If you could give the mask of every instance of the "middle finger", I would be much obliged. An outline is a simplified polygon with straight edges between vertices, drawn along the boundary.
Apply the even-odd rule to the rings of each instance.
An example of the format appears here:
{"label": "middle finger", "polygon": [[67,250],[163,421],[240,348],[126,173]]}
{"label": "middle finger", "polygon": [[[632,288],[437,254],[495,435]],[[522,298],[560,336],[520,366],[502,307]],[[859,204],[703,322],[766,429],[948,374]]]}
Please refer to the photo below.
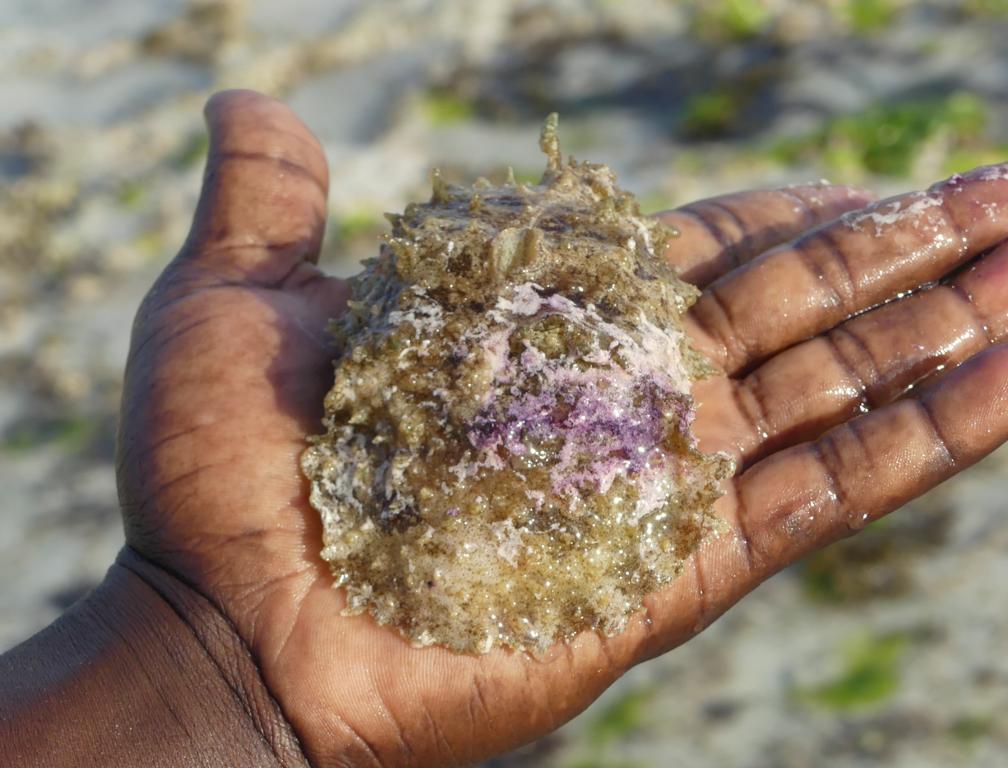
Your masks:
{"label": "middle finger", "polygon": [[855,317],[827,333],[786,350],[754,370],[742,380],[714,379],[697,385],[698,400],[725,403],[728,409],[721,435],[711,435],[720,448],[729,447],[741,464],[748,464],[776,450],[808,440],[863,411],[883,406],[939,371],[954,367],[983,349],[1008,338],[1008,244],[1003,244],[951,281]]}

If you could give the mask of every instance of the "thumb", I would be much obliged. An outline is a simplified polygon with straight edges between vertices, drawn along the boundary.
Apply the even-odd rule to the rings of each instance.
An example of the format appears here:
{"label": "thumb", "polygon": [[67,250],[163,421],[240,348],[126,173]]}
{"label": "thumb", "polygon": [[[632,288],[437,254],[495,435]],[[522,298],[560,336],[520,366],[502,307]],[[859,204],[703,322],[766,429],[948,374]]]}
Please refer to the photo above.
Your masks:
{"label": "thumb", "polygon": [[180,267],[194,266],[219,278],[252,284],[276,285],[305,261],[316,262],[324,230],[328,184],[328,172],[324,153],[317,139],[289,107],[265,95],[247,89],[218,92],[208,102],[204,111],[209,133],[209,150],[202,191],[190,233],[178,259]]}

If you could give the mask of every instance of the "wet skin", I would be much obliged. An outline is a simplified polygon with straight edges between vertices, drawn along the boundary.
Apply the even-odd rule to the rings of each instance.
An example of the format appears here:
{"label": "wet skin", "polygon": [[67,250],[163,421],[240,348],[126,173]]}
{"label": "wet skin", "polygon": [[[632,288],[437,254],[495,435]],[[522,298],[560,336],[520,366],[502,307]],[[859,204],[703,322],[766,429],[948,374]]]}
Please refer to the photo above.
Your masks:
{"label": "wet skin", "polygon": [[[1008,236],[1008,183],[997,168],[935,187],[932,205],[912,196],[899,205],[914,215],[890,216],[895,204],[881,204],[878,218],[835,217],[872,203],[866,192],[818,185],[727,196],[662,214],[682,232],[667,254],[686,278],[706,288],[687,320],[692,339],[727,373],[697,384],[697,432],[705,450],[726,450],[739,458],[739,469],[716,508],[728,529],[702,546],[677,582],[652,598],[627,631],[610,639],[587,633],[539,658],[500,650],[479,657],[413,647],[366,616],[342,617],[343,598],[320,555],[320,528],[297,465],[305,435],[318,432],[322,399],[332,380],[331,355],[322,329],[346,304],[345,286],[315,267],[326,212],[327,168],[318,142],[285,106],[251,92],[227,92],[208,104],[211,145],[205,185],[190,237],[150,292],[138,313],[126,375],[118,473],[128,544],[154,566],[172,573],[212,602],[239,635],[313,765],[441,765],[472,762],[543,735],[577,714],[629,667],[689,640],[770,575],[810,552],[850,533],[975,462],[1008,438],[1008,247],[994,247]],[[887,299],[938,280],[936,285],[864,313]]]}

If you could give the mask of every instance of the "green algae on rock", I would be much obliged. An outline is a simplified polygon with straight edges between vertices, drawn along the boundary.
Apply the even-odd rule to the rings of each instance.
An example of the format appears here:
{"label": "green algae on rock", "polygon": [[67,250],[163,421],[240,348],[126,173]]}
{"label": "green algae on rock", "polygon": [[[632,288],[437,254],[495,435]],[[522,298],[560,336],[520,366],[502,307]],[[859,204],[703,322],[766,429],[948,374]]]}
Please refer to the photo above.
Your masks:
{"label": "green algae on rock", "polygon": [[732,467],[727,456],[700,454],[689,430],[695,413],[689,385],[709,370],[683,334],[681,316],[698,295],[662,258],[663,244],[674,232],[642,216],[633,195],[619,189],[605,165],[562,160],[552,115],[539,141],[549,163],[539,185],[477,181],[471,188],[447,184],[435,174],[432,198],[390,218],[393,228],[375,259],[353,281],[349,311],[332,325],[340,348],[335,364],[335,383],[325,399],[324,434],[312,438],[301,460],[324,530],[324,557],[347,596],[347,613],[370,612],[379,623],[395,625],[415,645],[441,644],[460,652],[485,652],[497,645],[539,652],[586,629],[611,634],[621,631],[646,596],[670,582],[715,522],[710,509]]}

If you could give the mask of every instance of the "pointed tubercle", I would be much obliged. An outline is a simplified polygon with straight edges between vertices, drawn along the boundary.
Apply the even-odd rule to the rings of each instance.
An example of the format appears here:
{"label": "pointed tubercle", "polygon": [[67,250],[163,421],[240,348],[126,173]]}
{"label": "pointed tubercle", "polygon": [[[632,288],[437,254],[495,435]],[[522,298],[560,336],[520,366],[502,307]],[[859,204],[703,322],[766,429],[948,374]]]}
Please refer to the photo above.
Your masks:
{"label": "pointed tubercle", "polygon": [[554,112],[548,115],[544,122],[540,135],[539,146],[547,158],[547,171],[558,172],[562,167],[562,156],[557,132],[558,120],[558,114]]}

